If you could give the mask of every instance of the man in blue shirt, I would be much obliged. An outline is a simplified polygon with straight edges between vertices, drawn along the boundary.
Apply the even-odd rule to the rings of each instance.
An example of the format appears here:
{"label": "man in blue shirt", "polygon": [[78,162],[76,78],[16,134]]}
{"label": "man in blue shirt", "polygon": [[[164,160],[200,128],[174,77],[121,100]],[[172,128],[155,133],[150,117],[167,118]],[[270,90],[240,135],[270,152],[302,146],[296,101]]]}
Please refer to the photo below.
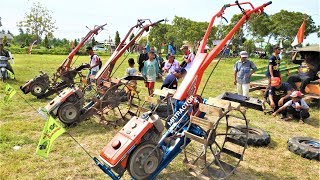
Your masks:
{"label": "man in blue shirt", "polygon": [[165,88],[163,87],[170,89],[177,89],[178,83],[178,79],[182,78],[183,77],[184,77],[187,72],[185,69],[181,68],[177,70],[173,73],[170,73],[165,79],[162,85],[161,89]]}
{"label": "man in blue shirt", "polygon": [[245,51],[241,51],[240,54],[240,60],[236,62],[236,63],[234,66],[234,84],[237,85],[237,90],[239,95],[246,96],[248,96],[249,92],[249,87],[250,79],[251,75],[255,72],[257,68],[253,62],[247,59],[248,57],[248,53]]}

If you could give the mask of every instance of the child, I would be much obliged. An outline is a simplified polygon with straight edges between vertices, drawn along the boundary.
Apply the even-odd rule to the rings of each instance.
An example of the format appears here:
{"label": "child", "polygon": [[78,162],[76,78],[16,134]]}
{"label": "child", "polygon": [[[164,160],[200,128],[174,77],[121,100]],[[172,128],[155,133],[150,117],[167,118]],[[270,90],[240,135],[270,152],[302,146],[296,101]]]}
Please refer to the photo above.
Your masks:
{"label": "child", "polygon": [[[132,104],[132,98],[137,92],[136,93],[137,86],[137,82],[134,80],[130,80],[127,84],[127,86],[125,88],[126,94],[127,92],[128,100],[128,104]],[[136,69],[134,67],[135,63],[133,58],[129,58],[128,62],[129,66],[126,70],[126,75],[129,76],[135,76],[136,74]]]}
{"label": "child", "polygon": [[159,72],[159,67],[156,60],[155,59],[155,53],[154,51],[150,51],[148,54],[149,59],[148,60],[144,62],[144,65],[142,70],[142,74],[145,78],[145,84],[148,89],[149,96],[150,95],[152,95],[154,90],[154,86],[157,76]]}
{"label": "child", "polygon": [[129,66],[126,70],[126,75],[128,76],[132,76],[136,75],[136,69],[134,67],[135,63],[133,58],[129,58],[128,62]]}
{"label": "child", "polygon": [[285,111],[287,114],[287,118],[283,119],[286,121],[288,121],[292,119],[293,117],[298,118],[299,118],[299,123],[303,124],[306,118],[308,118],[310,115],[308,111],[309,110],[309,106],[306,103],[302,98],[302,94],[303,95],[300,91],[295,91],[290,95],[291,99],[291,100],[285,103],[285,104],[272,114],[275,117],[278,112]]}

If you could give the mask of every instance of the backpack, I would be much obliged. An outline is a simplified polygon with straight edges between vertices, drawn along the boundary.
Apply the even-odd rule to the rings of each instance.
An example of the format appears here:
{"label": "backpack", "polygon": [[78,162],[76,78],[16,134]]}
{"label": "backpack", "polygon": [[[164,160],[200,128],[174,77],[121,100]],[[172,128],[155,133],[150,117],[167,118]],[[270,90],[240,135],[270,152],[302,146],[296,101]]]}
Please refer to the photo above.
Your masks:
{"label": "backpack", "polygon": [[99,56],[95,54],[91,56],[91,61],[94,55],[96,55],[98,60],[97,64],[98,63],[99,64],[99,68],[100,70],[102,66],[102,62]]}

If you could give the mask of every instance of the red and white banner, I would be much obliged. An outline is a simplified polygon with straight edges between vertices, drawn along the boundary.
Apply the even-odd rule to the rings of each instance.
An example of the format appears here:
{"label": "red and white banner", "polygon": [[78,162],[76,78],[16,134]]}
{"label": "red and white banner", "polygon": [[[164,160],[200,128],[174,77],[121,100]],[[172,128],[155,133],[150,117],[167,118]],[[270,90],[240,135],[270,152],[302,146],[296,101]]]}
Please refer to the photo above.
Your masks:
{"label": "red and white banner", "polygon": [[304,38],[304,34],[306,21],[306,18],[304,18],[304,20],[300,27],[294,40],[291,45],[292,46],[294,47],[302,43]]}
{"label": "red and white banner", "polygon": [[28,50],[28,55],[30,55],[32,50],[33,45],[38,41],[36,40],[34,41],[33,42],[30,46]]}

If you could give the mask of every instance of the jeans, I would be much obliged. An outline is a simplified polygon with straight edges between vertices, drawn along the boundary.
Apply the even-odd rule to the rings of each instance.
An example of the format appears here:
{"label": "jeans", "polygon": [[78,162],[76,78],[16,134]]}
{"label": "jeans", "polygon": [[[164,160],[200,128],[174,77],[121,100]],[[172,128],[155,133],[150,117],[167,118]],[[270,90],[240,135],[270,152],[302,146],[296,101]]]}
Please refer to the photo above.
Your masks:
{"label": "jeans", "polygon": [[286,109],[286,113],[289,114],[290,114],[295,118],[301,119],[305,119],[309,117],[310,116],[309,112],[305,109],[301,109],[300,111],[296,111],[296,109],[291,106],[288,106]]}

